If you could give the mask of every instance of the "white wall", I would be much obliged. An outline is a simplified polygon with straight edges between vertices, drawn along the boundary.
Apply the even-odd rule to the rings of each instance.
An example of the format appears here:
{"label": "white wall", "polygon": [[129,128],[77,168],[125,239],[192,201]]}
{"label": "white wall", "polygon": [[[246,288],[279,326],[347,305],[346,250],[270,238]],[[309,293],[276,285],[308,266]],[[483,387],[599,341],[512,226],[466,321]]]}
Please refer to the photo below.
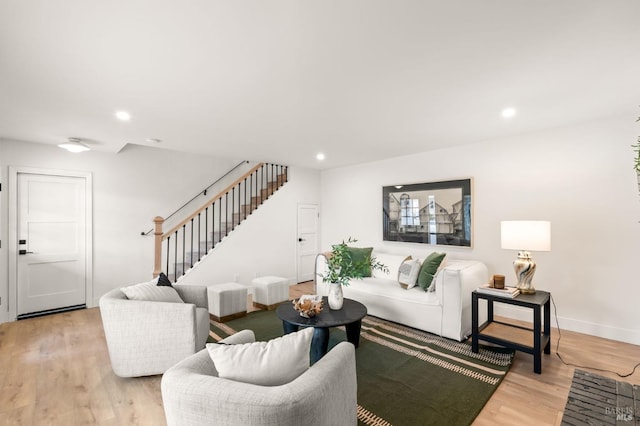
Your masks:
{"label": "white wall", "polygon": [[93,287],[94,301],[88,301],[88,305],[95,304],[101,295],[113,288],[151,279],[153,268],[153,236],[142,237],[140,233],[153,227],[152,219],[156,216],[166,216],[239,162],[241,159],[221,159],[133,145],[128,146],[118,154],[93,151],[79,154],[72,154],[54,146],[32,143],[1,140],[0,145],[0,162],[2,189],[0,196],[0,236],[2,243],[0,250],[0,294],[2,301],[0,308],[0,321],[12,320],[8,316],[8,217],[8,166],[21,166],[91,172],[93,177]]}
{"label": "white wall", "polygon": [[290,167],[289,172],[289,181],[267,200],[233,231],[231,238],[226,239],[185,277],[178,282],[184,284],[211,285],[234,281],[249,286],[255,276],[273,275],[280,276],[288,279],[290,284],[296,284],[297,252],[297,204],[318,204],[320,191],[320,171]]}
{"label": "white wall", "polygon": [[[550,220],[552,225],[552,246],[550,252],[532,254],[538,265],[534,282],[535,288],[551,291],[562,328],[640,345],[640,321],[637,313],[640,290],[638,263],[640,259],[640,201],[635,173],[632,168],[633,153],[630,145],[636,141],[639,130],[634,117],[618,117],[544,132],[390,159],[383,161],[324,171],[321,176],[321,249],[328,249],[331,244],[351,236],[358,238],[362,246],[369,245],[391,252],[406,252],[420,256],[435,248],[421,244],[382,242],[382,186],[415,183],[473,177],[474,248],[434,247],[440,251],[447,251],[451,257],[477,259],[486,263],[491,273],[501,273],[507,276],[507,283],[513,285],[516,280],[511,265],[517,252],[500,249],[500,221],[521,219]],[[501,309],[498,313],[524,319],[524,311]]]}

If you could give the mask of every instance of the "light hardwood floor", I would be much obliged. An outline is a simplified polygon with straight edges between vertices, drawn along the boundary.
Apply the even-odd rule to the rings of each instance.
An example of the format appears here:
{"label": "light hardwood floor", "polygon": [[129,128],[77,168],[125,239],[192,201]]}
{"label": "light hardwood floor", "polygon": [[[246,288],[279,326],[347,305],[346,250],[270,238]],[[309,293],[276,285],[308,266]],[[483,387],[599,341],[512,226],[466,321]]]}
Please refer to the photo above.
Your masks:
{"label": "light hardwood floor", "polygon": [[[0,425],[163,425],[165,422],[160,391],[160,376],[123,379],[114,375],[111,369],[98,308],[82,310],[8,323],[0,324]],[[532,373],[532,355],[517,353],[511,370],[475,421],[474,425],[527,425],[560,424],[574,369],[563,364],[554,353],[558,335],[555,327],[552,331],[553,344],[551,355],[543,356],[542,375]],[[627,373],[640,359],[640,346],[622,343],[571,332],[563,330],[560,351],[565,361]],[[311,291],[310,283],[290,287],[292,298]],[[640,385],[640,368],[635,374],[623,380]],[[593,371],[615,379],[616,375]]]}

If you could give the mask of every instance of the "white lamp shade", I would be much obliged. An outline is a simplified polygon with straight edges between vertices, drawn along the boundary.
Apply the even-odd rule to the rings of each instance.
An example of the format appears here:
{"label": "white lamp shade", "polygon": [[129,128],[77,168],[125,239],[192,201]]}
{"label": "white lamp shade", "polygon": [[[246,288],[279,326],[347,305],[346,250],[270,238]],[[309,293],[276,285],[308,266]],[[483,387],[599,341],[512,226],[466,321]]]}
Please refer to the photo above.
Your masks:
{"label": "white lamp shade", "polygon": [[534,251],[550,251],[550,222],[546,221],[501,221],[501,248],[506,249]]}

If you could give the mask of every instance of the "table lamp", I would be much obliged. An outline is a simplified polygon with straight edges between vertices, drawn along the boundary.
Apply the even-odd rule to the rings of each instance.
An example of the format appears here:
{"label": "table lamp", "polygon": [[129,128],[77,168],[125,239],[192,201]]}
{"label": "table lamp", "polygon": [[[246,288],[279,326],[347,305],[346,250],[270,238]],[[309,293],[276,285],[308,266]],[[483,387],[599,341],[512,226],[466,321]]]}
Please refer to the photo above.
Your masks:
{"label": "table lamp", "polygon": [[535,289],[533,286],[532,281],[536,268],[536,264],[531,257],[529,251],[550,251],[550,222],[546,221],[501,221],[501,245],[502,249],[508,249],[519,250],[517,259],[513,262],[517,281],[517,287],[522,294],[535,294]]}

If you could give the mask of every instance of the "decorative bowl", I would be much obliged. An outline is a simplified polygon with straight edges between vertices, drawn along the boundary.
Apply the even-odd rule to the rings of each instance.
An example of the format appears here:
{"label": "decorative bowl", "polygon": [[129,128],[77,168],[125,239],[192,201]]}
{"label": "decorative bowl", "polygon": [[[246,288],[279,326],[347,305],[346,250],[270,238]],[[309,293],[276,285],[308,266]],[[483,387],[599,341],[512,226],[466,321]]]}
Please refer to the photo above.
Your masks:
{"label": "decorative bowl", "polygon": [[305,298],[301,297],[300,299],[292,301],[295,310],[299,312],[301,317],[310,318],[314,317],[321,312],[323,308],[323,304],[322,300],[314,300],[309,298]]}

